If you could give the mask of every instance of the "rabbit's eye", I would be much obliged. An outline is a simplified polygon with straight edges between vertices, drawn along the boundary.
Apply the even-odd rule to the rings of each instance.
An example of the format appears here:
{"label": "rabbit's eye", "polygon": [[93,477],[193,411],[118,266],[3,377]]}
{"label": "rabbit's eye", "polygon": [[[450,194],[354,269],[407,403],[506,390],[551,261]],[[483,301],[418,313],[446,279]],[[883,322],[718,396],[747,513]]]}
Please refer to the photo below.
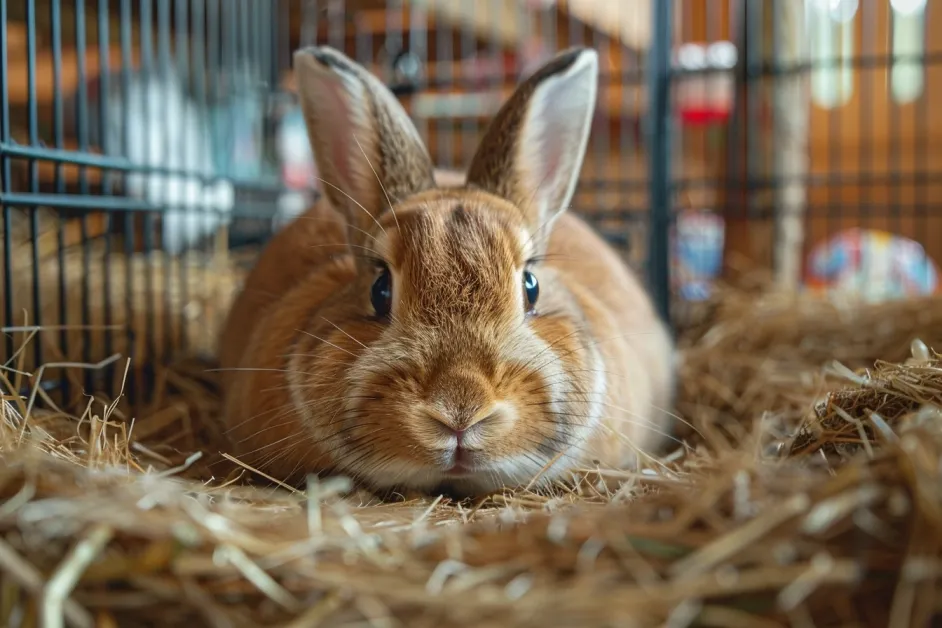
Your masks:
{"label": "rabbit's eye", "polygon": [[525,294],[527,302],[527,310],[531,311],[534,307],[537,301],[539,294],[539,285],[535,275],[531,272],[525,269],[523,276],[523,282]]}
{"label": "rabbit's eye", "polygon": [[371,290],[371,303],[377,316],[384,317],[388,315],[391,309],[392,293],[391,278],[389,269],[384,267],[372,285]]}

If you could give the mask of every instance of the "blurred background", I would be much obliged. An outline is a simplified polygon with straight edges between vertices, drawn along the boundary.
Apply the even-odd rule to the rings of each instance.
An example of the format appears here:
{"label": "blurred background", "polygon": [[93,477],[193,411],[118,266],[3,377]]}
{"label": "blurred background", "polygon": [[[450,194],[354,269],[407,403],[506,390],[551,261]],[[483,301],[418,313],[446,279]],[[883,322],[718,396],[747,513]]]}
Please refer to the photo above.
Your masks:
{"label": "blurred background", "polygon": [[[220,259],[247,267],[264,240],[317,199],[320,184],[295,96],[290,54],[300,46],[329,43],[371,69],[398,95],[441,167],[465,168],[487,122],[518,82],[558,50],[573,45],[591,46],[600,53],[600,87],[594,129],[573,208],[594,224],[646,278],[664,316],[708,296],[716,282],[745,283],[758,272],[784,289],[886,300],[939,291],[938,261],[942,255],[942,117],[930,112],[940,105],[942,38],[931,44],[928,32],[942,32],[939,1],[924,0],[0,0],[2,51],[0,157],[3,246],[3,323],[8,329],[26,321],[43,325],[89,324],[99,308],[104,326],[134,319],[140,294],[143,322],[131,329],[78,340],[84,351],[123,335],[141,351],[191,342],[211,308],[195,298],[194,278],[212,281]],[[155,323],[159,304],[178,325]]]}

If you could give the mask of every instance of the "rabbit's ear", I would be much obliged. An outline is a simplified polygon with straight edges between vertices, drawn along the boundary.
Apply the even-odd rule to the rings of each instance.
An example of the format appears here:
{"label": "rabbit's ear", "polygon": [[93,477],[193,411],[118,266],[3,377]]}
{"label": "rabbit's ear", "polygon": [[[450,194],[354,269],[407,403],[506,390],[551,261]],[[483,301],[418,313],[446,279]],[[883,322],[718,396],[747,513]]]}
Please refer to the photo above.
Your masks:
{"label": "rabbit's ear", "polygon": [[434,187],[432,162],[419,134],[396,98],[375,76],[340,52],[328,47],[307,47],[293,54],[298,93],[317,167],[323,179],[321,187],[333,206],[345,214],[350,225],[351,242],[358,244],[365,235],[360,230],[376,229],[375,220],[393,204],[408,196]]}
{"label": "rabbit's ear", "polygon": [[583,161],[596,102],[598,58],[594,49],[574,48],[559,53],[522,83],[498,112],[485,134],[469,168],[468,183],[509,200],[518,207],[532,230],[548,229],[559,214],[564,211],[572,199]]}

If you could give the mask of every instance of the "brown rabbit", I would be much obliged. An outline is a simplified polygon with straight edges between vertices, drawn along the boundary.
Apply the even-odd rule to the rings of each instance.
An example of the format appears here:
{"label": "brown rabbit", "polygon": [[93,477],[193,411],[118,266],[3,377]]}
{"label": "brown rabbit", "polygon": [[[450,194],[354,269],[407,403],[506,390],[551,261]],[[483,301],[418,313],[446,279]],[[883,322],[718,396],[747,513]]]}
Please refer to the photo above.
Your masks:
{"label": "brown rabbit", "polygon": [[332,48],[300,49],[294,57],[299,93],[318,168],[324,177],[326,199],[277,234],[266,248],[231,311],[220,341],[227,427],[240,458],[281,479],[293,482],[310,473],[347,475],[374,489],[447,490],[472,494],[563,479],[574,469],[631,465],[660,445],[666,434],[674,379],[672,341],[641,285],[608,245],[577,217],[564,211],[572,198],[586,148],[597,91],[597,54],[589,49],[570,49],[559,54],[519,86],[489,127],[465,176],[436,172],[419,135],[395,97],[366,70]]}

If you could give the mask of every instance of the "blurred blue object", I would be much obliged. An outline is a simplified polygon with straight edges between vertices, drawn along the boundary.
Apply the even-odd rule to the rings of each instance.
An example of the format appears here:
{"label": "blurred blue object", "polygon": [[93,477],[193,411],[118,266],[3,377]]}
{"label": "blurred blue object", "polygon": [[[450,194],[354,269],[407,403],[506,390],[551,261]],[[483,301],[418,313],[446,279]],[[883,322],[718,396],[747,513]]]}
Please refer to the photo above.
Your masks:
{"label": "blurred blue object", "polygon": [[265,118],[268,108],[267,104],[271,95],[267,85],[260,81],[251,68],[240,67],[228,73],[220,80],[224,85],[222,98],[209,107],[213,153],[218,169],[235,182],[245,183],[249,182],[258,183],[259,179],[266,179],[276,184],[278,165],[266,158],[265,143],[265,125]]}
{"label": "blurred blue object", "polygon": [[263,175],[262,126],[263,109],[258,99],[241,94],[210,108],[211,132],[214,159],[220,171],[235,181],[245,181],[259,178]]}

